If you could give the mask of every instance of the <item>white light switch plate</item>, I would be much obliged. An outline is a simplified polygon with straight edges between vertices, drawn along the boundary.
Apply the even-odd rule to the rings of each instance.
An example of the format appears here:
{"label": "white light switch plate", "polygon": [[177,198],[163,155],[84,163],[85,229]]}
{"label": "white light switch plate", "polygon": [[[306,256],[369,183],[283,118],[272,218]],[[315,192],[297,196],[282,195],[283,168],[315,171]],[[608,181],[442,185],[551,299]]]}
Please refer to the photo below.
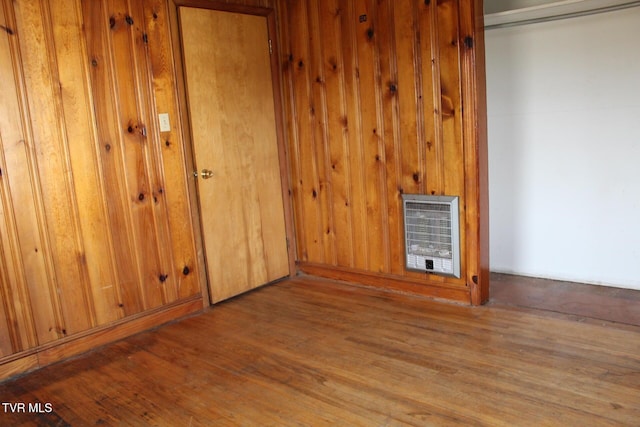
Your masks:
{"label": "white light switch plate", "polygon": [[169,113],[161,113],[158,115],[159,117],[160,132],[169,132],[171,129],[169,117]]}

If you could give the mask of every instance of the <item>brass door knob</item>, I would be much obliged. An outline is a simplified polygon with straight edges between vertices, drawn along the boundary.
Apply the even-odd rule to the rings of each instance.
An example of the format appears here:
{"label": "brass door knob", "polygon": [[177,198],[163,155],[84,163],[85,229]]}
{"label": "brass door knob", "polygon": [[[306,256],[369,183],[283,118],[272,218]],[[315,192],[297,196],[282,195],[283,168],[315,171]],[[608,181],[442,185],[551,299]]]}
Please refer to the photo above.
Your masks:
{"label": "brass door knob", "polygon": [[203,169],[200,174],[200,175],[203,179],[207,179],[212,178],[214,174],[212,170],[204,169]]}

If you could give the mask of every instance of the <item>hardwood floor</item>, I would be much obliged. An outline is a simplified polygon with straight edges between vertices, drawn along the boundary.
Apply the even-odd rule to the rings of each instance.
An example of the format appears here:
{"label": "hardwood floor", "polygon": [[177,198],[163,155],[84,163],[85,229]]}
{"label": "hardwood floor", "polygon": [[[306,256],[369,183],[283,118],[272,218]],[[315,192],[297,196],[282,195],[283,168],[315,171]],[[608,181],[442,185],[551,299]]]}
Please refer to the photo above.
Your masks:
{"label": "hardwood floor", "polygon": [[586,321],[575,316],[495,302],[483,307],[460,306],[306,277],[300,277],[265,287],[219,305],[205,313],[129,338],[69,361],[54,365],[0,385],[0,401],[8,403],[42,404],[41,413],[12,413],[5,404],[0,410],[0,425],[23,426],[147,425],[172,426],[241,425],[245,426],[330,425],[361,426],[413,425],[562,426],[637,426],[640,422],[640,326],[603,321]]}
{"label": "hardwood floor", "polygon": [[543,310],[558,313],[573,315],[578,318],[608,321],[631,325],[640,326],[640,291],[625,289],[527,277],[491,273],[491,303]]}

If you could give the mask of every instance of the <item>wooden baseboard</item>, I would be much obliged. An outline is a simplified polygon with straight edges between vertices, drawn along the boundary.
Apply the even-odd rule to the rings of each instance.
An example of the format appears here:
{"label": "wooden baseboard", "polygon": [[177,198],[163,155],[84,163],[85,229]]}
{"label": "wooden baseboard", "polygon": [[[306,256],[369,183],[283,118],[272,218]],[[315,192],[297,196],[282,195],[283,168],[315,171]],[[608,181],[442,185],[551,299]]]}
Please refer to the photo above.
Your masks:
{"label": "wooden baseboard", "polygon": [[104,345],[198,312],[203,309],[202,296],[194,298],[123,319],[116,323],[96,328],[56,342],[47,344],[37,348],[18,354],[10,356],[0,361],[0,382],[16,375],[22,374],[88,351],[95,349]]}
{"label": "wooden baseboard", "polygon": [[298,268],[302,273],[330,279],[348,282],[410,294],[422,296],[430,298],[451,301],[466,304],[471,304],[471,299],[470,288],[467,286],[461,286],[451,285],[444,282],[440,283],[425,281],[417,281],[410,278],[388,274],[373,273],[364,271],[358,271],[341,267],[323,265],[303,262],[298,262]]}
{"label": "wooden baseboard", "polygon": [[36,354],[28,354],[17,359],[13,359],[1,364],[0,365],[0,381],[4,380],[11,377],[34,370],[38,368],[38,360]]}

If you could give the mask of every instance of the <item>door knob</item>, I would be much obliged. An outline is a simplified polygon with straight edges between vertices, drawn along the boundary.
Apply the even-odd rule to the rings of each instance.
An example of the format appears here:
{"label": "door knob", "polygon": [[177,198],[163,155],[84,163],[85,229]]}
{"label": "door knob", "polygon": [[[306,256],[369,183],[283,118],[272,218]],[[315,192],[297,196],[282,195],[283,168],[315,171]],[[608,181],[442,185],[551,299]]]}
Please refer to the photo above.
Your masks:
{"label": "door knob", "polygon": [[200,175],[203,179],[207,179],[212,178],[214,174],[212,170],[204,169],[203,169],[200,174]]}

